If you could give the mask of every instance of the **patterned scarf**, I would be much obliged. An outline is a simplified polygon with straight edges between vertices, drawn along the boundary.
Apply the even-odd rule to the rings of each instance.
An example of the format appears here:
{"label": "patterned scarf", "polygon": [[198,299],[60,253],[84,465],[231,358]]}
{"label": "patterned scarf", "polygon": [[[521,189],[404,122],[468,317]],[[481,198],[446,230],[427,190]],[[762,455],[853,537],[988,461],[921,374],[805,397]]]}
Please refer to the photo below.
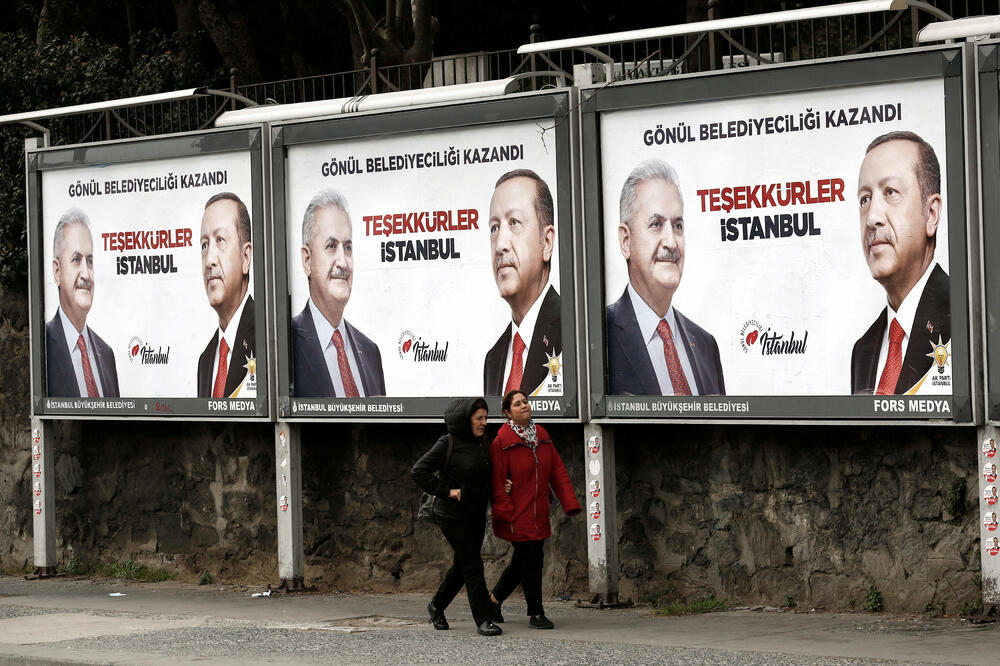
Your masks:
{"label": "patterned scarf", "polygon": [[532,418],[526,427],[518,424],[509,418],[507,423],[511,428],[529,447],[533,451],[537,448],[538,440],[535,423]]}

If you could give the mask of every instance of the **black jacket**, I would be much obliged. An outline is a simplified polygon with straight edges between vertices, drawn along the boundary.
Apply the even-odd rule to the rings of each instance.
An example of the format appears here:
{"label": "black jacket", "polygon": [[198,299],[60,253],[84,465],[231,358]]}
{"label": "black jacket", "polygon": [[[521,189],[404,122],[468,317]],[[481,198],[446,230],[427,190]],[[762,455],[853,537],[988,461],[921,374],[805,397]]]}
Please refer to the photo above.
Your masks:
{"label": "black jacket", "polygon": [[[430,450],[415,463],[411,471],[412,478],[420,488],[438,498],[435,503],[435,514],[438,519],[484,521],[488,500],[490,496],[491,466],[488,443],[484,438],[474,439],[471,429],[472,408],[476,398],[454,400],[446,410],[444,419],[453,441],[453,449],[446,469],[441,472],[447,454],[449,435],[442,435]],[[452,488],[461,488],[461,501],[450,498],[449,493]]]}

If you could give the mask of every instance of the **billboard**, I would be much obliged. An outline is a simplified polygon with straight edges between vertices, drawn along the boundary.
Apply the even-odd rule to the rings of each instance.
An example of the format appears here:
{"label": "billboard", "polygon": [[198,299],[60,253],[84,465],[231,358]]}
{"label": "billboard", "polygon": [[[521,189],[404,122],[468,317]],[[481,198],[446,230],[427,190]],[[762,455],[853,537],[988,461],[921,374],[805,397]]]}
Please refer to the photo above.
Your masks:
{"label": "billboard", "polygon": [[[598,130],[591,161],[599,173],[600,203],[591,207],[600,220],[601,303],[591,302],[592,325],[603,340],[603,360],[591,380],[606,391],[596,407],[606,417],[781,419],[822,418],[968,420],[967,298],[965,288],[965,199],[961,99],[961,75],[942,76],[942,54],[934,51],[920,63],[905,59],[859,67],[861,60],[790,68],[758,76],[753,93],[718,97],[719,81],[703,80],[702,93],[674,102],[672,83],[651,84],[644,103],[627,102],[635,90],[602,99],[588,114]],[[922,76],[899,76],[899,68],[921,69]]]}
{"label": "billboard", "polygon": [[36,364],[34,376],[36,414],[122,415],[152,417],[267,417],[266,346],[262,257],[263,225],[260,130],[108,144],[82,149],[56,149],[28,154],[31,212],[32,279],[38,306],[33,313]]}
{"label": "billboard", "polygon": [[288,346],[280,357],[288,363],[279,374],[289,380],[278,411],[285,417],[342,418],[438,417],[452,396],[488,396],[497,415],[500,395],[515,387],[528,393],[539,416],[575,416],[575,370],[573,310],[571,187],[566,93],[444,109],[283,126],[275,131],[283,150],[274,158],[276,199],[276,233],[284,244],[279,271],[287,281],[287,310],[276,315]]}

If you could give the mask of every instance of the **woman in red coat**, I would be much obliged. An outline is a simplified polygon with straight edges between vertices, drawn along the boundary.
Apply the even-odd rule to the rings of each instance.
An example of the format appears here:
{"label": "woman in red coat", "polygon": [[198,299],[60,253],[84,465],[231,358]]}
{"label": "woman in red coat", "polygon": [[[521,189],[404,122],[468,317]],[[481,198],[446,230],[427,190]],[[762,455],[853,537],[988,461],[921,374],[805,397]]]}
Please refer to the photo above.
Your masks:
{"label": "woman in red coat", "polygon": [[[503,411],[508,420],[501,428],[491,445],[493,506],[492,521],[495,535],[512,543],[514,553],[510,563],[501,575],[491,595],[491,600],[495,605],[495,621],[503,622],[499,606],[520,584],[526,600],[530,626],[539,629],[552,629],[554,624],[545,616],[542,603],[543,544],[551,533],[549,521],[549,501],[554,491],[567,515],[576,515],[582,511],[565,467],[548,433],[531,419],[531,409],[526,395],[518,390],[507,393],[502,402]],[[505,489],[506,480],[512,481],[509,493]]]}

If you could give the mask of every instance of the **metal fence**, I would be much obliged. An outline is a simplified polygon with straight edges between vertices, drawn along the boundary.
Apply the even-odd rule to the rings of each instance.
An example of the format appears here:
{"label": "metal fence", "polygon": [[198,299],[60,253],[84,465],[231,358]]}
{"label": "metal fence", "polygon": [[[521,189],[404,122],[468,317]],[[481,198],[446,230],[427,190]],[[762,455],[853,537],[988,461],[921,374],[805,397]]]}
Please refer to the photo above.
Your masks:
{"label": "metal fence", "polygon": [[[600,45],[584,49],[562,50],[523,56],[512,50],[456,55],[406,65],[383,65],[378,52],[369,53],[367,69],[272,82],[238,85],[234,74],[228,89],[261,104],[283,104],[354,97],[376,93],[447,85],[522,75],[522,89],[664,76],[730,68],[894,50],[914,46],[916,32],[931,21],[1000,12],[1000,0],[938,0],[918,8],[892,12],[877,12],[846,17],[780,23],[731,31],[715,31],[679,37]],[[82,143],[195,130],[208,127],[232,102],[205,97],[61,119],[52,123],[52,144]],[[532,26],[529,42],[543,41],[540,27]],[[714,2],[710,2],[709,19],[718,18]]]}

